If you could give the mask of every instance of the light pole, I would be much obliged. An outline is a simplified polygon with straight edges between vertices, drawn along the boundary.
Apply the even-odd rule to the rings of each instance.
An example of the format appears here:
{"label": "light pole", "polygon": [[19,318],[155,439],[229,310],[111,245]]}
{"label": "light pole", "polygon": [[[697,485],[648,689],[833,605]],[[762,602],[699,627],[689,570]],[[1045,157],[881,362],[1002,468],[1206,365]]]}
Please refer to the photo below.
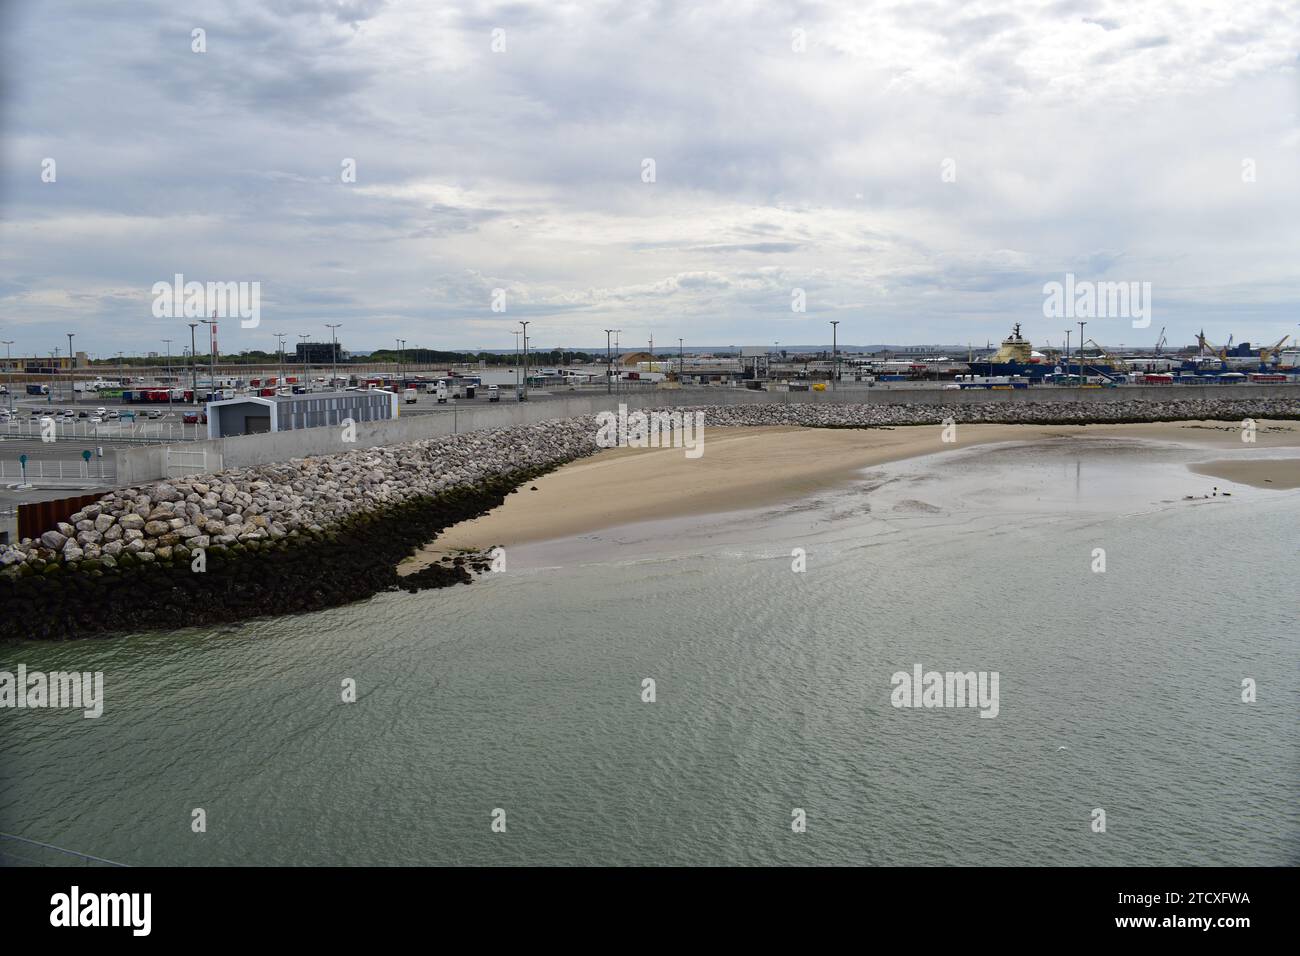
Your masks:
{"label": "light pole", "polygon": [[1087,323],[1084,321],[1079,321],[1078,323],[1080,330],[1079,345],[1080,386],[1085,385],[1084,374],[1084,328]]}
{"label": "light pole", "polygon": [[332,344],[332,374],[331,389],[337,389],[337,343],[336,332],[337,328],[341,327],[341,323],[337,324],[326,324],[326,327],[331,328]]}
{"label": "light pole", "polygon": [[836,391],[838,378],[838,362],[837,339],[837,327],[840,320],[829,320],[832,326],[833,336],[833,360],[832,383],[832,391]]}
{"label": "light pole", "polygon": [[169,411],[171,410],[173,402],[172,393],[171,373],[170,358],[170,346],[172,339],[168,338],[163,340],[166,345],[167,378],[168,398]]}
{"label": "light pole", "polygon": [[56,361],[59,348],[55,347],[51,353],[51,379],[47,404],[53,405],[53,396],[55,392],[57,382],[56,375]]}
{"label": "light pole", "polygon": [[196,368],[195,364],[196,356],[195,331],[198,323],[188,323],[191,330],[190,364],[191,376],[191,405],[197,404],[197,389]]}
{"label": "light pole", "polygon": [[301,346],[303,349],[302,363],[303,367],[303,376],[307,381],[303,384],[310,384],[310,373],[309,350],[306,344],[307,339],[310,337],[308,333],[299,333],[298,336],[301,341]]}
{"label": "light pole", "polygon": [[[10,384],[12,384],[12,370],[11,353],[10,348],[15,340],[4,340],[3,343],[6,347],[6,370],[9,374]],[[13,412],[13,388],[7,388],[9,410]]]}
{"label": "light pole", "polygon": [[606,371],[607,387],[607,393],[612,393],[612,365],[611,340],[612,329],[606,329],[607,341],[607,367]]}
{"label": "light pole", "polygon": [[514,368],[516,376],[516,398],[518,398],[520,391],[520,337],[521,333],[518,329],[511,332],[515,337],[515,357]]}
{"label": "light pole", "polygon": [[683,338],[679,337],[679,386],[683,385],[684,371],[684,342]]}
{"label": "light pole", "polygon": [[284,350],[283,346],[285,333],[273,333],[277,338],[277,348],[279,355],[279,376],[277,389],[285,386],[284,354]]}
{"label": "light pole", "polygon": [[[210,372],[209,395],[209,401],[213,401],[213,396],[215,392],[215,376],[216,348],[215,337],[210,330],[209,334],[210,338]],[[212,319],[201,319],[200,323],[210,326],[216,326],[216,318]]]}
{"label": "light pole", "polygon": [[528,390],[528,345],[527,326],[530,322],[521,320],[520,323],[522,327],[523,339],[523,389],[522,400],[527,402]]}
{"label": "light pole", "polygon": [[70,372],[69,378],[72,397],[72,403],[76,405],[75,373],[74,375],[75,363],[75,354],[73,350],[73,338],[75,333],[69,332],[66,333],[69,343],[68,353],[70,365],[69,364]]}

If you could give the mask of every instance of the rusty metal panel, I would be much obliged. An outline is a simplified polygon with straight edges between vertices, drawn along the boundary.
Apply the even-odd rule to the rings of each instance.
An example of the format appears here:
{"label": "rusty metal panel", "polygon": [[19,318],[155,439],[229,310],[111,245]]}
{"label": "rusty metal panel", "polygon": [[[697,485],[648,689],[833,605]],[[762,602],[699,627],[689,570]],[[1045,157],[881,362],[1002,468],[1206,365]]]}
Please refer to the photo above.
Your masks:
{"label": "rusty metal panel", "polygon": [[95,503],[104,497],[103,491],[97,493],[47,501],[19,504],[18,509],[18,538],[37,538],[45,531],[53,529],[57,523],[66,521],[70,516],[89,504]]}

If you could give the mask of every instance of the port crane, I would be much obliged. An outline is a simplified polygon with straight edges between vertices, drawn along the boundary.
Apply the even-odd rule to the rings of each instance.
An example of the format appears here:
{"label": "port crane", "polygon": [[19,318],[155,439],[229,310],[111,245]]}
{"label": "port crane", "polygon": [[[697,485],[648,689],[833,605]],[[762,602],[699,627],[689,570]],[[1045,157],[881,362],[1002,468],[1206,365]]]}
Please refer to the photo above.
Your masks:
{"label": "port crane", "polygon": [[1086,349],[1090,345],[1095,349],[1097,354],[1092,360],[1096,363],[1093,367],[1093,372],[1113,382],[1116,378],[1116,373],[1122,373],[1128,371],[1128,366],[1123,360],[1109,352],[1094,339],[1088,338],[1079,349],[1080,371],[1081,376],[1086,374],[1086,364],[1089,360]]}
{"label": "port crane", "polygon": [[1272,345],[1261,347],[1259,356],[1261,365],[1272,363],[1277,364],[1280,359],[1279,353],[1281,348],[1290,337],[1288,333]]}
{"label": "port crane", "polygon": [[1163,348],[1167,345],[1166,328],[1162,327],[1158,340],[1154,348],[1154,356],[1159,357],[1162,353]]}

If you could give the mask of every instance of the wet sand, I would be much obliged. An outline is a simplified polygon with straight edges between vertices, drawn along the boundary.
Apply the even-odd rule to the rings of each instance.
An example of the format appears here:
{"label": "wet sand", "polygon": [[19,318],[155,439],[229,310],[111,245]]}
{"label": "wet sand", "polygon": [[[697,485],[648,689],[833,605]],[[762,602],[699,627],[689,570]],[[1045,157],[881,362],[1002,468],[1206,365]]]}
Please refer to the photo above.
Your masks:
{"label": "wet sand", "polygon": [[[1212,449],[1221,456],[1232,449],[1300,447],[1300,422],[1259,422],[1256,443],[1243,444],[1237,424],[1217,422],[1190,422],[1065,426],[959,424],[954,442],[944,443],[941,425],[855,430],[779,427],[706,429],[703,456],[689,460],[682,449],[611,449],[569,464],[521,488],[490,514],[450,529],[398,568],[409,574],[451,552],[520,544],[582,534],[622,524],[754,508],[801,498],[814,492],[847,483],[862,469],[883,463],[987,443],[1077,438],[1130,438]],[[1207,471],[1201,473],[1270,488],[1297,487],[1277,481],[1286,468],[1276,460],[1227,461],[1232,474]]]}
{"label": "wet sand", "polygon": [[1281,458],[1277,459],[1242,460],[1219,459],[1190,466],[1192,471],[1204,475],[1257,488],[1288,490],[1300,487],[1300,458]]}

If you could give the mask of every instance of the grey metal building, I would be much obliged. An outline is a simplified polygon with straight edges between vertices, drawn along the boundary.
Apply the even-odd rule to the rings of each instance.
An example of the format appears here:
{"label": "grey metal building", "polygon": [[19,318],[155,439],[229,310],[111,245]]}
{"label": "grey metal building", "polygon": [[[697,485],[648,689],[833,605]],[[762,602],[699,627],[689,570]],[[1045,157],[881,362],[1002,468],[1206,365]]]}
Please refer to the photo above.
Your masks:
{"label": "grey metal building", "polygon": [[293,395],[272,397],[246,396],[208,403],[208,438],[215,438],[336,425],[348,418],[357,423],[396,418],[399,412],[399,399],[397,393],[385,390],[367,390]]}

